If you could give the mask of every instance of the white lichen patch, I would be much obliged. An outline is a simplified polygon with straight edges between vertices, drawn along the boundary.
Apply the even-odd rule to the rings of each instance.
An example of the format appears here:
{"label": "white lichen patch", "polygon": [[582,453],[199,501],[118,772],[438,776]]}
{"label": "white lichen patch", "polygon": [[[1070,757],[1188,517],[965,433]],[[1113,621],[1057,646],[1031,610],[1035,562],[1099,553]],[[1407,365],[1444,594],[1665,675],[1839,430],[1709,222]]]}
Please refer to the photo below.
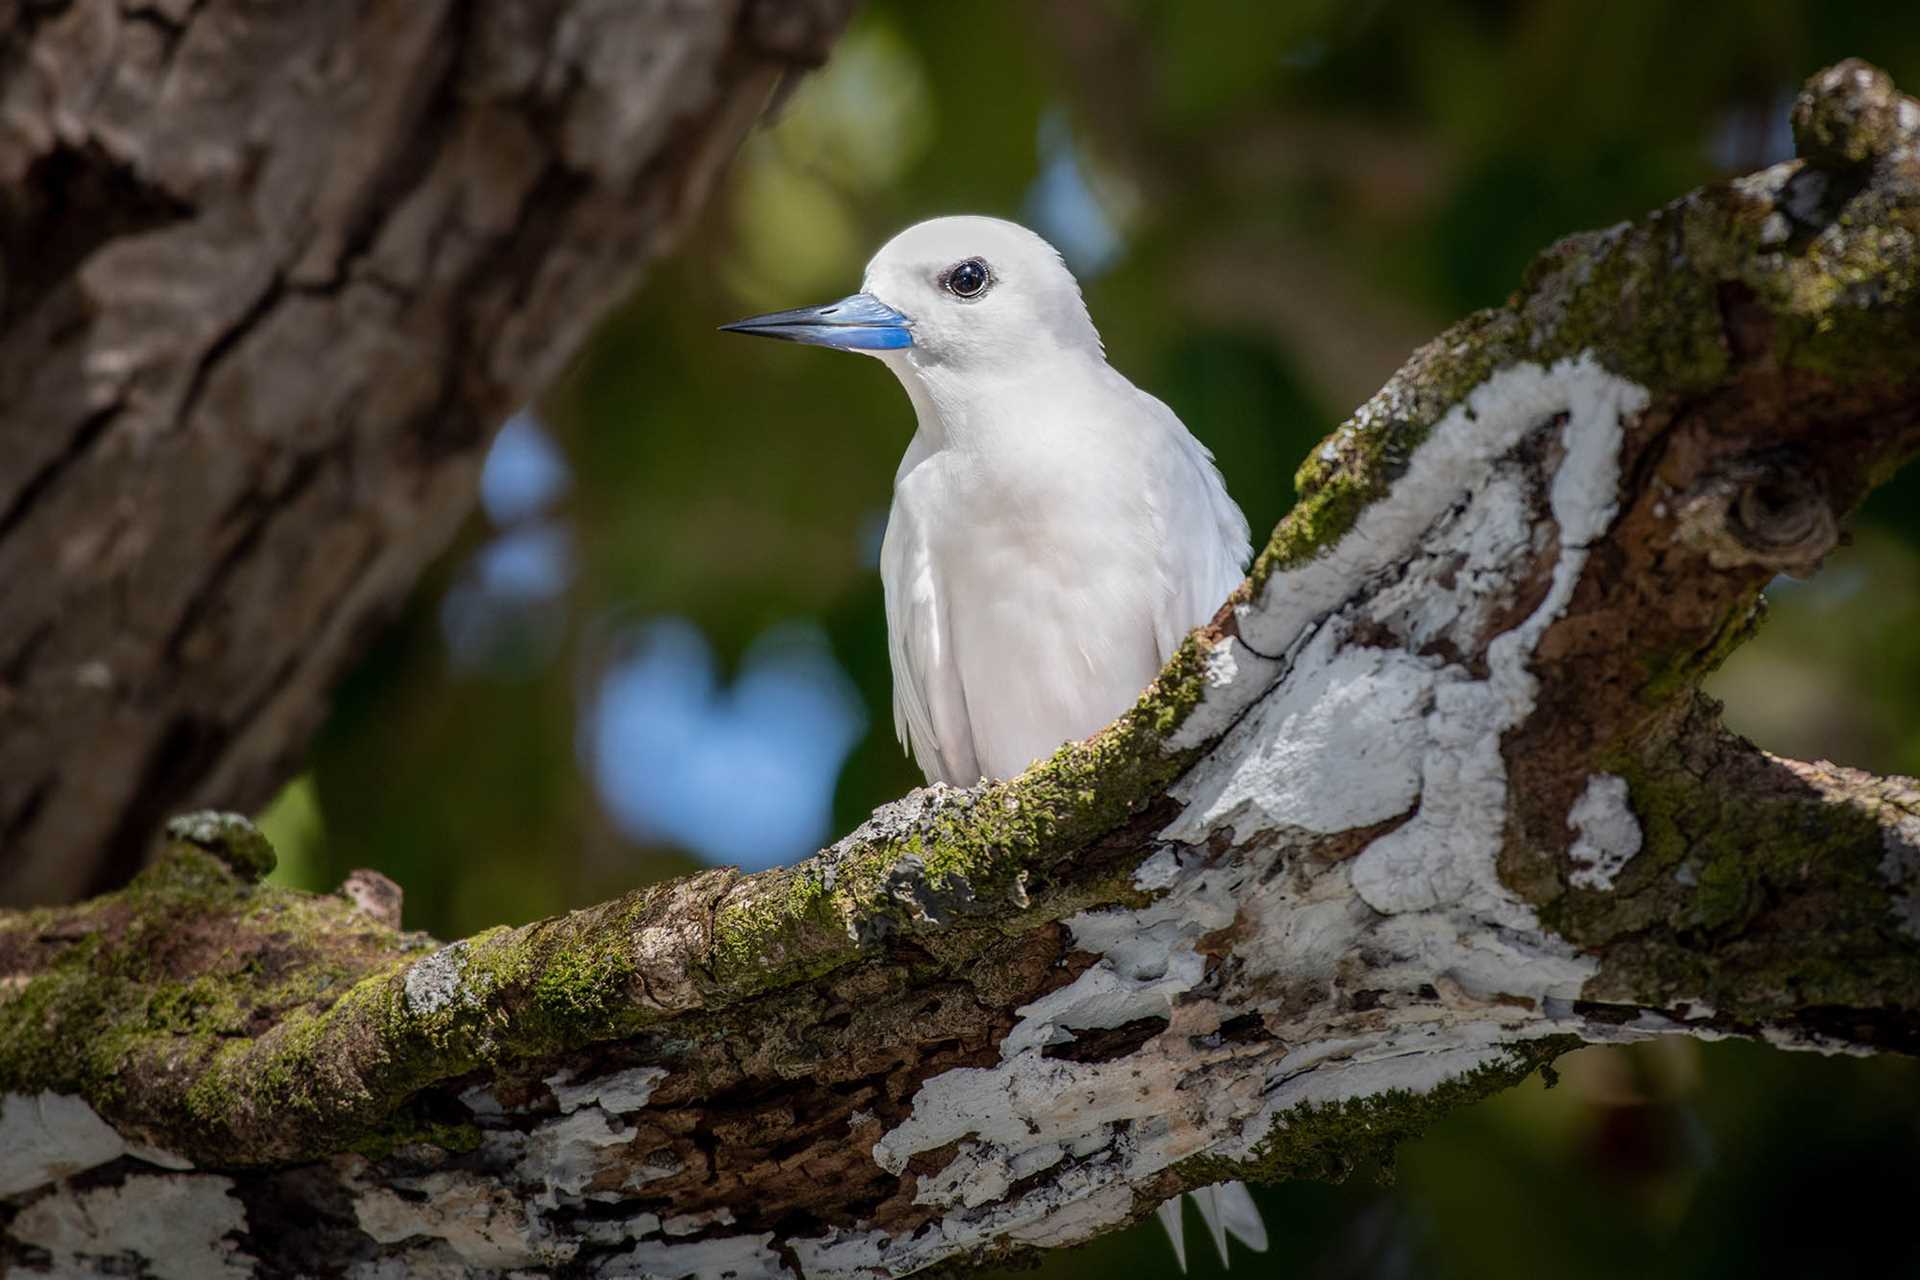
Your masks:
{"label": "white lichen patch", "polygon": [[1426,713],[1435,660],[1374,648],[1340,648],[1341,628],[1322,628],[1295,664],[1295,677],[1258,704],[1232,735],[1234,749],[1243,753],[1233,771],[1215,771],[1185,790],[1186,809],[1165,834],[1170,839],[1197,843],[1207,832],[1231,825],[1239,839],[1275,829],[1330,834],[1371,825],[1408,811],[1419,797],[1421,777],[1420,725]]}
{"label": "white lichen patch", "polygon": [[[1348,535],[1316,561],[1273,577],[1240,628],[1260,650],[1292,654],[1287,679],[1175,791],[1191,807],[1167,834],[1190,843],[1229,825],[1238,840],[1268,828],[1313,833],[1358,829],[1405,813],[1402,825],[1372,841],[1350,865],[1351,886],[1377,913],[1406,919],[1384,928],[1400,951],[1441,972],[1457,971],[1462,989],[1536,1000],[1575,995],[1592,968],[1565,948],[1522,947],[1508,938],[1540,935],[1532,912],[1501,884],[1494,866],[1504,835],[1508,793],[1501,739],[1532,712],[1537,687],[1529,667],[1540,638],[1570,602],[1591,546],[1614,516],[1624,420],[1646,405],[1646,391],[1583,357],[1546,368],[1520,364],[1494,374],[1437,423],[1390,493],[1363,512]],[[1548,592],[1522,620],[1490,639],[1483,633],[1512,606],[1516,569],[1544,550],[1554,554]],[[1562,455],[1541,505],[1531,462],[1508,456],[1530,432],[1556,429]],[[1484,671],[1414,655],[1423,650],[1485,655]],[[1358,644],[1351,638],[1363,627],[1391,635],[1395,647]],[[1345,600],[1370,592],[1360,618],[1341,612]],[[1368,579],[1389,568],[1397,580],[1376,590]]]}
{"label": "white lichen patch", "polygon": [[211,848],[237,836],[259,838],[258,830],[247,816],[240,813],[204,810],[172,817],[166,825],[166,835],[172,839],[183,840]]}
{"label": "white lichen patch", "polygon": [[465,940],[441,948],[411,965],[404,976],[404,993],[407,1006],[413,1013],[424,1016],[436,1014],[457,1002],[470,1003],[473,997],[462,986],[466,968],[469,946]]}
{"label": "white lichen patch", "polygon": [[109,1262],[129,1253],[142,1261],[141,1274],[160,1280],[243,1280],[254,1273],[251,1259],[229,1237],[247,1229],[244,1207],[228,1193],[233,1184],[223,1176],[176,1174],[133,1175],[120,1184],[42,1197],[23,1208],[7,1228],[12,1239],[51,1254],[54,1275],[103,1275]]}
{"label": "white lichen patch", "polygon": [[1447,1029],[1443,1036],[1425,1032],[1401,1040],[1365,1041],[1345,1045],[1329,1056],[1326,1046],[1314,1045],[1303,1060],[1290,1055],[1272,1068],[1269,1096],[1277,1111],[1309,1103],[1318,1106],[1375,1096],[1393,1089],[1423,1094],[1442,1084],[1503,1060],[1509,1053],[1512,1036],[1510,1027],[1492,1023],[1470,1023]]}
{"label": "white lichen patch", "polygon": [[714,1226],[730,1226],[736,1221],[731,1209],[721,1208],[706,1212],[676,1215],[661,1222],[658,1229],[666,1236],[685,1236],[698,1233]]}
{"label": "white lichen patch", "polygon": [[603,1276],[652,1280],[795,1280],[793,1274],[771,1247],[772,1232],[743,1236],[728,1236],[688,1242],[643,1241],[630,1250],[604,1262],[598,1274]]}
{"label": "white lichen patch", "polygon": [[1124,1219],[1132,1210],[1133,1191],[1120,1176],[1125,1168],[1113,1158],[1095,1163],[1073,1165],[1061,1173],[1044,1193],[1032,1193],[1014,1201],[984,1206],[976,1213],[948,1215],[907,1236],[837,1229],[817,1238],[793,1240],[789,1245],[807,1280],[891,1280],[1000,1237],[1045,1248],[1081,1241]]}
{"label": "white lichen patch", "polygon": [[1591,775],[1586,788],[1567,814],[1567,825],[1576,834],[1568,853],[1575,866],[1568,879],[1575,887],[1610,892],[1617,875],[1640,850],[1643,838],[1641,828],[1629,805],[1629,786],[1625,778],[1609,774]]}
{"label": "white lichen patch", "polygon": [[[1616,510],[1619,457],[1625,419],[1647,405],[1645,390],[1584,358],[1544,369],[1527,364],[1499,371],[1442,420],[1388,500],[1362,515],[1361,525],[1382,506],[1394,507],[1425,461],[1449,474],[1448,493],[1469,492],[1469,513],[1501,486],[1477,485],[1454,471],[1475,461],[1498,475],[1495,461],[1539,425],[1565,415],[1560,434],[1564,457],[1554,474],[1549,495],[1558,549],[1548,592],[1524,621],[1486,642],[1485,679],[1453,666],[1435,674],[1431,688],[1432,709],[1424,719],[1420,808],[1411,821],[1372,843],[1354,862],[1353,884],[1370,906],[1387,914],[1451,906],[1505,928],[1538,931],[1531,911],[1500,884],[1495,868],[1508,806],[1501,738],[1531,714],[1537,687],[1529,667],[1540,638],[1570,602],[1592,544],[1603,535]],[[1432,575],[1435,595],[1485,594],[1492,584],[1444,580],[1448,567],[1430,542],[1409,577]],[[1502,496],[1493,503],[1524,523],[1527,512]],[[1487,516],[1452,522],[1451,533],[1464,525],[1482,534]]]}
{"label": "white lichen patch", "polygon": [[587,1105],[541,1125],[528,1136],[518,1172],[523,1183],[544,1185],[542,1203],[550,1207],[565,1199],[619,1200],[622,1194],[614,1191],[588,1192],[588,1186],[611,1170],[626,1168],[624,1159],[608,1150],[627,1145],[635,1135],[632,1129],[620,1124],[597,1106]]}
{"label": "white lichen patch", "polygon": [[1380,587],[1366,605],[1365,616],[1397,637],[1407,651],[1422,652],[1438,641],[1470,642],[1485,631],[1493,611],[1508,597],[1513,569],[1541,548],[1532,515],[1528,479],[1523,467],[1509,464],[1496,467],[1460,513],[1442,520],[1439,548],[1447,552],[1439,573],[1413,573]]}
{"label": "white lichen patch", "polygon": [[[1415,1021],[1398,1034],[1329,1042],[1306,1054],[1288,1055],[1280,1045],[1243,1047],[1212,1034],[1226,1017],[1257,1006],[1253,989],[1269,989],[1281,973],[1331,975],[1377,919],[1328,873],[1304,897],[1279,879],[1256,884],[1248,868],[1212,864],[1200,852],[1163,848],[1141,865],[1135,884],[1163,888],[1163,896],[1143,909],[1085,912],[1068,920],[1077,947],[1100,958],[1073,983],[1023,1008],[996,1068],[951,1070],[924,1085],[910,1117],[875,1144],[875,1161],[898,1171],[912,1154],[957,1142],[956,1154],[943,1170],[919,1180],[917,1201],[941,1209],[944,1216],[911,1237],[879,1239],[843,1231],[793,1246],[807,1276],[847,1277],[898,1274],[997,1237],[1051,1246],[1086,1238],[1130,1214],[1139,1181],[1201,1152],[1246,1158],[1294,1107],[1400,1090],[1420,1092],[1506,1057],[1526,1012],[1505,1006],[1475,1007],[1461,1024]],[[1111,1061],[1075,1062],[1044,1053],[1091,1029],[1121,1026],[1152,1015],[1169,1019],[1166,1032]],[[1267,955],[1267,967],[1244,965],[1245,990],[1212,993],[1200,939],[1231,925],[1243,932],[1238,955]],[[1271,1058],[1269,1070],[1211,1070],[1249,1052]],[[1037,1171],[1049,1176],[1013,1201],[1002,1197]],[[1389,980],[1417,986],[1425,973],[1412,964]]]}
{"label": "white lichen patch", "polygon": [[0,1096],[0,1198],[15,1195],[94,1167],[127,1153],[127,1143],[81,1098],[45,1092],[30,1095],[10,1093]]}
{"label": "white lichen patch", "polygon": [[[1580,549],[1602,531],[1613,510],[1621,418],[1645,408],[1646,389],[1607,371],[1588,354],[1551,365],[1519,364],[1496,371],[1436,423],[1388,494],[1368,506],[1345,535],[1304,564],[1270,577],[1257,600],[1237,611],[1237,628],[1246,645],[1259,654],[1293,655],[1319,621],[1365,589],[1378,575],[1411,559],[1461,495],[1473,495],[1485,514],[1461,530],[1468,535],[1452,550],[1491,569],[1487,580],[1468,596],[1481,596],[1507,578],[1495,551],[1515,526],[1493,519],[1510,498],[1491,484],[1496,463],[1528,433],[1562,412],[1570,415],[1565,439],[1571,453],[1558,471],[1553,498],[1556,518],[1600,515],[1597,527],[1585,535],[1562,524],[1562,545]],[[1266,691],[1264,679],[1245,679],[1210,685],[1172,744],[1179,748],[1206,742],[1208,728],[1232,721]],[[1351,431],[1403,416],[1392,383],[1357,412]]]}
{"label": "white lichen patch", "polygon": [[[946,1072],[923,1085],[909,1117],[874,1144],[875,1162],[897,1173],[915,1153],[957,1142],[957,1154],[941,1171],[920,1178],[917,1201],[944,1211],[942,1217],[909,1237],[879,1239],[845,1231],[793,1245],[808,1277],[900,1274],[998,1236],[1046,1244],[1081,1238],[1131,1211],[1131,1183],[1203,1149],[1216,1100],[1203,1089],[1180,1092],[1194,1053],[1182,1001],[1207,981],[1207,963],[1195,944],[1234,920],[1234,895],[1243,887],[1241,870],[1209,866],[1204,855],[1166,848],[1141,865],[1138,883],[1168,888],[1164,896],[1142,909],[1083,912],[1066,921],[1079,949],[1100,957],[1072,983],[1020,1009],[1021,1020],[1002,1043],[999,1065]],[[1087,1033],[1139,1023],[1151,1029],[1153,1018],[1165,1021],[1168,1032],[1111,1061],[1076,1061],[1047,1053]],[[1042,1172],[1049,1174],[1035,1190],[1012,1201],[1003,1199],[1015,1184]],[[1206,1060],[1224,1060],[1239,1051],[1232,1045],[1201,1051]]]}
{"label": "white lichen patch", "polygon": [[[1645,407],[1646,391],[1583,358],[1544,368],[1527,364],[1499,371],[1438,422],[1390,494],[1363,512],[1348,535],[1314,562],[1274,576],[1240,628],[1261,651],[1292,653],[1285,685],[1238,724],[1216,756],[1223,768],[1200,767],[1175,793],[1191,806],[1169,835],[1187,841],[1227,824],[1240,836],[1269,827],[1321,833],[1360,828],[1407,812],[1408,822],[1369,845],[1352,866],[1352,884],[1369,906],[1390,915],[1444,907],[1517,930],[1533,924],[1531,913],[1500,885],[1493,865],[1504,830],[1506,778],[1500,740],[1532,711],[1536,684],[1528,668],[1539,639],[1569,603],[1588,551],[1614,517],[1623,419]],[[1545,532],[1556,557],[1548,593],[1522,622],[1488,641],[1482,631],[1513,595],[1513,566],[1527,559]],[[1525,436],[1563,416],[1562,457],[1547,494],[1553,525],[1536,525],[1526,463],[1503,460]],[[1334,611],[1390,566],[1404,571],[1370,597],[1365,619],[1345,620]],[[1477,653],[1484,643],[1486,674],[1414,655],[1430,646]],[[1357,620],[1389,629],[1399,648],[1360,647],[1348,638]]]}
{"label": "white lichen patch", "polygon": [[1066,921],[1077,948],[1102,957],[1072,983],[1018,1010],[1021,1019],[1002,1042],[1002,1062],[991,1068],[958,1068],[927,1081],[915,1097],[911,1115],[874,1144],[873,1157],[882,1168],[899,1174],[913,1155],[970,1137],[993,1160],[1008,1163],[1027,1152],[1107,1131],[1110,1124],[1140,1118],[1138,1064],[1131,1057],[1117,1064],[1079,1062],[1045,1055],[1046,1048],[1072,1042],[1077,1031],[1108,1029],[1147,1018],[1172,1018],[1175,1000],[1202,982],[1207,964],[1194,946],[1202,936],[1232,923],[1234,877],[1224,870],[1202,870],[1197,868],[1182,876],[1176,888],[1144,909],[1083,912]]}
{"label": "white lichen patch", "polygon": [[442,1172],[396,1181],[394,1189],[374,1185],[361,1190],[352,1204],[360,1229],[384,1245],[423,1235],[443,1240],[462,1261],[477,1267],[498,1268],[567,1261],[578,1246],[538,1248],[538,1229],[523,1201],[490,1178],[468,1172]]}
{"label": "white lichen patch", "polygon": [[668,1074],[666,1069],[655,1066],[641,1066],[573,1082],[571,1070],[565,1070],[544,1080],[563,1113],[571,1113],[584,1104],[597,1104],[604,1112],[625,1113],[639,1110],[647,1105],[655,1088]]}
{"label": "white lichen patch", "polygon": [[[575,1211],[590,1202],[605,1205],[632,1198],[634,1187],[680,1168],[669,1151],[655,1153],[673,1167],[659,1170],[630,1148],[636,1132],[587,1101],[525,1133],[508,1128],[485,1131],[468,1167],[398,1175],[389,1169],[377,1176],[373,1164],[354,1154],[333,1161],[336,1175],[352,1194],[357,1225],[374,1241],[400,1247],[404,1268],[394,1274],[410,1276],[537,1275],[569,1262],[586,1246],[624,1246],[659,1234],[663,1223],[656,1212],[595,1210],[592,1217],[580,1218]],[[364,1268],[355,1275],[384,1276],[386,1271]],[[708,1225],[725,1225],[725,1214],[712,1217]]]}

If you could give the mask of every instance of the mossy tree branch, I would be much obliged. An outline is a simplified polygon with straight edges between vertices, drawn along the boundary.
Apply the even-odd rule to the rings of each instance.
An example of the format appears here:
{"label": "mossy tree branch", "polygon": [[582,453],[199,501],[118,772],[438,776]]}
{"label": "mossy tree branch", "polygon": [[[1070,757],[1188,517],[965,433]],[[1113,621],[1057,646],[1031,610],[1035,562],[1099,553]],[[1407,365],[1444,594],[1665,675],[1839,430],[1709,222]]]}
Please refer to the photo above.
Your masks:
{"label": "mossy tree branch", "polygon": [[[1127,1223],[1173,1192],[1225,1176],[1329,1176],[1576,1044],[1673,1033],[1758,1036],[1786,1045],[1911,1050],[1920,1039],[1920,786],[1773,758],[1724,732],[1698,683],[1755,626],[1762,587],[1777,572],[1809,573],[1837,540],[1840,519],[1920,445],[1920,109],[1871,68],[1851,62],[1815,78],[1795,110],[1802,158],[1548,250],[1506,307],[1471,318],[1423,349],[1301,469],[1301,497],[1240,592],[1118,724],[1001,785],[916,792],[806,864],[753,877],[715,870],[592,909],[443,946],[398,930],[377,892],[323,899],[259,886],[256,834],[207,817],[179,827],[165,857],[122,894],[0,919],[0,1213],[6,1259],[26,1272],[136,1247],[153,1268],[371,1275],[380,1264],[484,1274],[540,1264],[590,1274],[879,1275],[1069,1243]],[[165,1188],[181,1206],[166,1242],[116,1236],[129,1199]]]}

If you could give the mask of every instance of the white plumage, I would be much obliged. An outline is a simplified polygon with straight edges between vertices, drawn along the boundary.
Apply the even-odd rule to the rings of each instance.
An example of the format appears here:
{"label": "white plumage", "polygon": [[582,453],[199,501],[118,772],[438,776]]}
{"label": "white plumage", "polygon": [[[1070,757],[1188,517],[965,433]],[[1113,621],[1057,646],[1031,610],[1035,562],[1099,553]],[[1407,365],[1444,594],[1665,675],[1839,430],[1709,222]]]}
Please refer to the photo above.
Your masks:
{"label": "white plumage", "polygon": [[[1110,368],[1075,281],[1052,246],[1022,227],[990,218],[952,217],[921,223],[896,236],[872,259],[863,291],[911,319],[912,345],[875,352],[899,377],[914,404],[919,426],[900,466],[880,565],[887,603],[897,731],[929,779],[961,785],[1015,774],[1067,741],[1087,737],[1135,701],[1187,632],[1209,618],[1239,581],[1249,555],[1248,528],[1206,451],[1167,407]],[[941,281],[962,262],[983,263],[988,281],[974,298],[959,297]]]}
{"label": "white plumage", "polygon": [[[862,292],[832,304],[755,318],[728,328],[873,354],[903,383],[917,415],[917,430],[899,466],[882,556],[897,732],[929,780],[961,786],[1015,775],[1062,744],[1097,732],[1132,704],[1190,630],[1209,619],[1242,577],[1250,552],[1246,519],[1227,494],[1211,455],[1168,408],[1110,367],[1075,280],[1053,247],[1024,227],[989,217],[946,217],[914,225],[885,244],[867,267]],[[1246,1189],[1235,1183],[1194,1193],[1225,1258],[1225,1231],[1264,1249],[1264,1232]],[[1185,1265],[1176,1201],[1161,1213]]]}

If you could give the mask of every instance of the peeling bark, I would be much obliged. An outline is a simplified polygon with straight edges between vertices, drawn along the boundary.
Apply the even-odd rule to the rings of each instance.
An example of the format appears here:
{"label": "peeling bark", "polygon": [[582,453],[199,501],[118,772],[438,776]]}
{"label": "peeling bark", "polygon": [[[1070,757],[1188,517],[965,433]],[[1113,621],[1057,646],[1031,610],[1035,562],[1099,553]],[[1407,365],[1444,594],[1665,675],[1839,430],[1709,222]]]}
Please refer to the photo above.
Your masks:
{"label": "peeling bark", "polygon": [[[1816,76],[1795,112],[1803,158],[1548,250],[1507,307],[1471,318],[1422,350],[1301,468],[1301,499],[1234,598],[1117,724],[1001,785],[915,791],[806,864],[753,876],[714,870],[578,913],[445,945],[399,931],[394,894],[361,884],[328,899],[260,887],[259,836],[239,820],[197,816],[127,891],[0,921],[0,1257],[27,1275],[131,1253],[157,1274],[489,1275],[532,1266],[578,1275],[878,1276],[996,1261],[1115,1229],[1179,1190],[1229,1177],[1334,1177],[1450,1109],[1514,1082],[1571,1045],[1679,1033],[1851,1053],[1920,1046],[1920,783],[1777,759],[1725,732],[1698,682],[1753,629],[1764,583],[1817,565],[1847,511],[1920,446],[1920,108],[1862,63]],[[137,1210],[165,1196],[165,1230]]]}
{"label": "peeling bark", "polygon": [[67,0],[0,6],[0,581],[8,584],[0,644],[0,891],[14,905],[67,899],[121,885],[146,859],[167,813],[198,805],[257,810],[281,783],[323,713],[326,692],[470,510],[483,446],[506,415],[533,395],[702,202],[713,178],[782,76],[819,63],[849,0],[606,3],[601,0],[388,0],[350,5],[211,0]]}

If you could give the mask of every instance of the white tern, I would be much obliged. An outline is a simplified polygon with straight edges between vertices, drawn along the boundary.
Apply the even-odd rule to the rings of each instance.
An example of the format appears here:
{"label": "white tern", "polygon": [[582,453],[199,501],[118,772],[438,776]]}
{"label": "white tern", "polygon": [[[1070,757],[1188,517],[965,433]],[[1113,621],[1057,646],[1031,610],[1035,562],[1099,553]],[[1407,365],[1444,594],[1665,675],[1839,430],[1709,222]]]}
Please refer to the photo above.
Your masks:
{"label": "white tern", "polygon": [[[994,218],[963,216],[924,221],[896,235],[869,262],[861,291],[833,303],[764,315],[725,326],[729,330],[867,353],[880,358],[903,383],[917,416],[917,430],[899,466],[881,555],[897,733],[929,780],[959,786],[1014,776],[1064,743],[1091,735],[1130,707],[1191,629],[1208,620],[1242,578],[1250,553],[1247,520],[1228,495],[1210,453],[1166,406],[1111,368],[1074,278],[1053,246],[1022,226]],[[1263,1251],[1266,1231],[1243,1185],[1232,1182],[1193,1193],[1224,1260],[1226,1232]],[[1160,1213],[1185,1266],[1177,1199]]]}

